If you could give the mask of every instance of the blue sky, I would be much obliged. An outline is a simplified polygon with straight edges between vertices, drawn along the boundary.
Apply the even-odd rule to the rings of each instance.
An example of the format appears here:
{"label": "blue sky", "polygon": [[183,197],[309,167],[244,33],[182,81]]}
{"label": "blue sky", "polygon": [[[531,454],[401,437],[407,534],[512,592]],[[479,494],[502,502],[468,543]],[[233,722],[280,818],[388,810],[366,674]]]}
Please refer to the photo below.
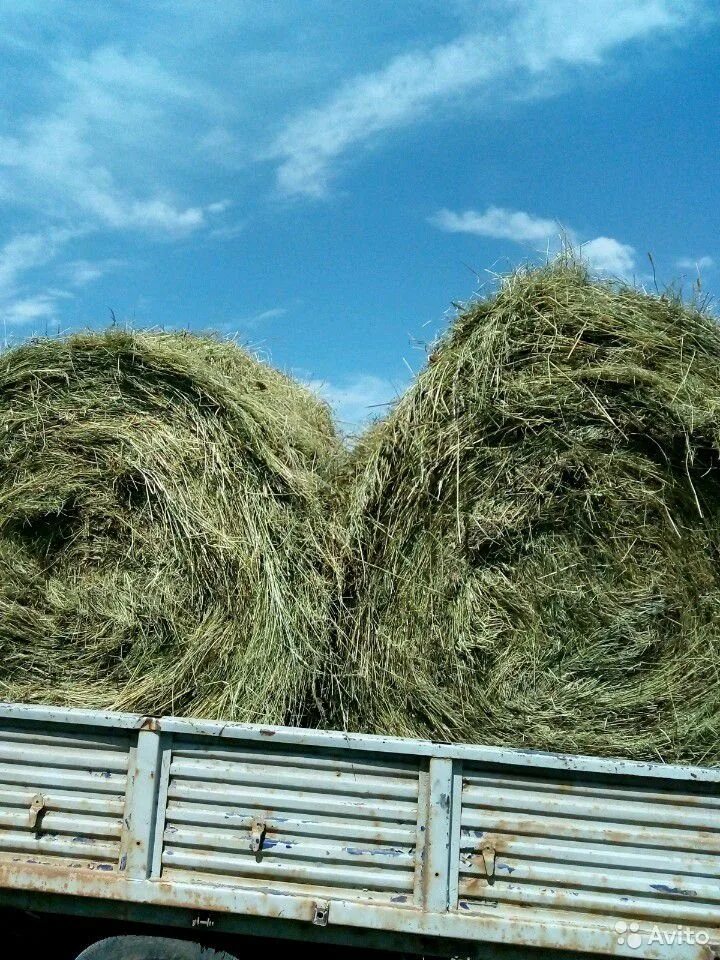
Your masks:
{"label": "blue sky", "polygon": [[107,325],[111,315],[139,326],[209,329],[237,337],[328,396],[348,428],[383,409],[424,362],[424,345],[445,327],[453,301],[467,299],[513,265],[554,251],[564,231],[597,270],[651,284],[650,251],[661,283],[699,278],[711,294],[720,266],[718,234],[720,23],[711,0],[276,0],[149,0],[143,5],[120,0],[80,4],[50,0],[4,0],[0,21],[0,335],[7,344],[29,335]]}

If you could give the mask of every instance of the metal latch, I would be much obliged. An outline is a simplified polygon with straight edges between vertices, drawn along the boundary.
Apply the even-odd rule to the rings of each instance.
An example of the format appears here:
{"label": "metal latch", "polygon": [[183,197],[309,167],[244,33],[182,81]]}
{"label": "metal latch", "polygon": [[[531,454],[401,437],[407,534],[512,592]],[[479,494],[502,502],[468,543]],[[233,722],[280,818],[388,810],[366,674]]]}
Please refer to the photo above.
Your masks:
{"label": "metal latch", "polygon": [[317,901],[313,903],[314,912],[312,921],[314,925],[323,926],[327,926],[329,919],[329,914],[330,904],[325,901]]}
{"label": "metal latch", "polygon": [[250,850],[254,853],[258,853],[262,850],[262,846],[265,838],[266,830],[266,824],[263,820],[254,819],[251,824],[251,835]]}
{"label": "metal latch", "polygon": [[34,830],[39,829],[39,821],[47,808],[46,801],[42,794],[35,794],[31,801],[28,813],[28,823],[30,828]]}
{"label": "metal latch", "polygon": [[493,846],[488,844],[483,846],[480,851],[482,858],[486,876],[489,882],[492,883],[495,876],[495,872],[496,852]]}

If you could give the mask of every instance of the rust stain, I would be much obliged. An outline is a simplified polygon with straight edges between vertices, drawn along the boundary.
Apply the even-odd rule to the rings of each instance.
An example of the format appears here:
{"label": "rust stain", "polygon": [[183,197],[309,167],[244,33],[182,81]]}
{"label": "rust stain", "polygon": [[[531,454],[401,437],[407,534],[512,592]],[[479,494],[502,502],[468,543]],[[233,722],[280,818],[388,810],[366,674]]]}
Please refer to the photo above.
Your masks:
{"label": "rust stain", "polygon": [[465,880],[462,885],[464,893],[469,896],[483,896],[487,894],[488,890],[488,884],[486,876],[481,876]]}

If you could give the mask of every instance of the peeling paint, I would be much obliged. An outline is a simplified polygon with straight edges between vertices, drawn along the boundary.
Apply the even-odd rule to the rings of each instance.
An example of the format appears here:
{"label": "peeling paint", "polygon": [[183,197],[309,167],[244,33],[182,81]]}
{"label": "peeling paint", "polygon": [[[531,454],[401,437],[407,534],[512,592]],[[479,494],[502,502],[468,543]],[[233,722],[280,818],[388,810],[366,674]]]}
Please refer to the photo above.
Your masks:
{"label": "peeling paint", "polygon": [[353,856],[389,856],[393,857],[402,856],[406,851],[392,848],[372,849],[365,849],[346,847],[345,852]]}
{"label": "peeling paint", "polygon": [[661,892],[688,897],[697,897],[697,893],[693,890],[680,888],[663,883],[659,883],[655,884],[650,884],[651,889]]}

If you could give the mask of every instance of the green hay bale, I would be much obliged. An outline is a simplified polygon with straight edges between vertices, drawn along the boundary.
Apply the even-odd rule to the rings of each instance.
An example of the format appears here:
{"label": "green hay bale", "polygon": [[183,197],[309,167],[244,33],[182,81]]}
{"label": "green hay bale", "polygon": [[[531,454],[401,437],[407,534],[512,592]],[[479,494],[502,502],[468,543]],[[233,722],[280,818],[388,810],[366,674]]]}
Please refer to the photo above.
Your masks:
{"label": "green hay bale", "polygon": [[328,657],[330,603],[337,579],[326,502],[330,474],[339,448],[327,409],[307,391],[230,343],[182,334],[111,332],[33,341],[0,356],[0,699],[278,723],[301,723],[313,710],[320,671]]}
{"label": "green hay bale", "polygon": [[427,367],[387,419],[371,429],[355,453],[355,477],[349,493],[347,607],[343,634],[344,724],[371,731],[606,755],[715,763],[720,761],[720,334],[716,321],[676,301],[589,279],[581,266],[565,262],[509,276],[496,296],[467,306],[431,355]]}

